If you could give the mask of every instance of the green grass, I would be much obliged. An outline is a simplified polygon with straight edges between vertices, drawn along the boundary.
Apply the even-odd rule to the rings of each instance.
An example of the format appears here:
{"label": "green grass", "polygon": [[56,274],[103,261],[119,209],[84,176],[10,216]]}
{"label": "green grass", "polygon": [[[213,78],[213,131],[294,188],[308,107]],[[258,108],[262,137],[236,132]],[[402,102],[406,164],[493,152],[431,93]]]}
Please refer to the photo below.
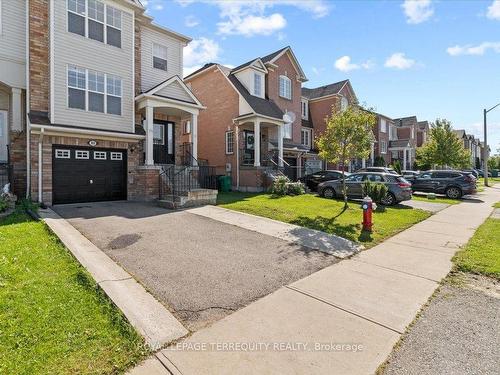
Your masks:
{"label": "green grass", "polygon": [[494,204],[493,207],[496,208],[500,208],[500,202],[498,202]]}
{"label": "green grass", "polygon": [[[456,265],[457,269],[461,271],[482,274],[494,277],[500,280],[500,219],[489,218],[480,226],[463,250],[458,253],[453,259]],[[493,206],[500,209],[500,201]]]}
{"label": "green grass", "polygon": [[388,207],[383,211],[375,212],[373,218],[374,225],[372,234],[361,231],[362,211],[359,202],[350,202],[348,210],[342,213],[343,205],[342,201],[327,199],[309,194],[298,196],[289,196],[276,198],[268,194],[234,193],[219,193],[218,204],[222,207],[269,218],[318,230],[337,235],[355,241],[361,242],[367,247],[371,247],[384,239],[397,233],[430,216],[428,212],[422,210],[399,207]]}
{"label": "green grass", "polygon": [[413,200],[423,201],[433,203],[443,203],[452,205],[461,203],[461,200],[454,199],[450,199],[444,196],[442,196],[436,195],[436,199],[431,199],[427,198],[427,194],[423,193],[414,193],[412,197]]}
{"label": "green grass", "polygon": [[[500,177],[489,177],[488,180],[490,186],[493,186],[499,183],[500,183]],[[477,183],[478,190],[479,192],[484,191],[484,186],[485,188],[484,182],[484,178],[478,178]]]}
{"label": "green grass", "polygon": [[0,221],[0,374],[108,374],[121,373],[147,355],[143,341],[117,309],[109,301],[90,276],[72,257],[54,235],[50,233],[43,223],[30,220],[24,213],[17,212]]}

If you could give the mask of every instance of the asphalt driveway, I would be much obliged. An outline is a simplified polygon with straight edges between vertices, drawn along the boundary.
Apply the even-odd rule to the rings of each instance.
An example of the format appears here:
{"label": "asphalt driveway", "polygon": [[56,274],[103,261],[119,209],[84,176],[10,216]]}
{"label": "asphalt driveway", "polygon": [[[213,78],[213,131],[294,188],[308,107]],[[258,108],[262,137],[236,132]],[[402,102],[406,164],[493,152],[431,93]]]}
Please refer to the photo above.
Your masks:
{"label": "asphalt driveway", "polygon": [[293,282],[336,262],[338,258],[272,237],[184,211],[170,211],[148,203],[126,202],[102,202],[54,206],[54,210],[68,221],[86,237],[129,272],[163,303],[191,330],[196,330],[221,318],[276,290],[280,287]]}

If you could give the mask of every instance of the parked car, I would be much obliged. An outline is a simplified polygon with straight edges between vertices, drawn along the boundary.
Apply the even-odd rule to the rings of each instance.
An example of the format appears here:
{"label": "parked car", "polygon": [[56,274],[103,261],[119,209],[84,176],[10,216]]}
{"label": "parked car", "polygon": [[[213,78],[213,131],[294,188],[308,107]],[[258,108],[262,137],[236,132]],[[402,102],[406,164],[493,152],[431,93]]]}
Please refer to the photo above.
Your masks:
{"label": "parked car", "polygon": [[[336,170],[323,170],[315,173],[310,174],[303,177],[299,178],[299,181],[305,184],[311,191],[316,191],[318,184],[327,181],[333,180],[337,180],[342,178],[342,171]],[[344,172],[346,177],[351,174],[348,172]]]}
{"label": "parked car", "polygon": [[[484,175],[484,170],[479,170],[477,171],[479,176],[480,177],[482,177],[483,179]],[[492,177],[492,175],[490,171],[488,171],[488,177]]]}
{"label": "parked car", "polygon": [[401,170],[401,174],[404,178],[409,177],[414,177],[421,173],[420,172],[420,171],[407,170],[403,170],[402,172]]}
{"label": "parked car", "polygon": [[448,198],[457,199],[461,198],[463,195],[472,194],[477,191],[476,180],[473,174],[466,172],[451,170],[431,170],[422,173],[413,178],[410,179],[413,191],[438,193],[439,194],[445,194]]}
{"label": "parked car", "polygon": [[[363,198],[363,182],[368,180],[374,182],[384,183],[389,188],[386,196],[381,203],[385,205],[393,205],[406,200],[410,200],[412,197],[411,183],[402,177],[390,173],[370,172],[353,173],[345,179],[348,198]],[[324,182],[318,185],[318,191],[319,195],[328,198],[342,197],[342,180]]]}
{"label": "parked car", "polygon": [[480,174],[478,170],[474,169],[465,169],[461,171],[472,174],[476,179],[479,178]]}
{"label": "parked car", "polygon": [[399,173],[392,168],[386,167],[367,167],[359,170],[356,172],[370,172],[387,173],[397,175],[399,175]]}

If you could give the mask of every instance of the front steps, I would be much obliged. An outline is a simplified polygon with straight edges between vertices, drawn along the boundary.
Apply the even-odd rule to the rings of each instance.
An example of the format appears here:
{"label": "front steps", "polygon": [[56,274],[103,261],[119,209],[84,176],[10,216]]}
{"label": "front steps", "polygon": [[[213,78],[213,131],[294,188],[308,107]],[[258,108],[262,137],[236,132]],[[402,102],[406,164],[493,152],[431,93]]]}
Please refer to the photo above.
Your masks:
{"label": "front steps", "polygon": [[217,202],[217,197],[218,191],[213,189],[207,189],[197,188],[187,192],[187,195],[183,195],[179,196],[168,195],[163,199],[158,201],[159,206],[164,208],[173,209],[185,208],[201,206],[206,205],[215,205]]}

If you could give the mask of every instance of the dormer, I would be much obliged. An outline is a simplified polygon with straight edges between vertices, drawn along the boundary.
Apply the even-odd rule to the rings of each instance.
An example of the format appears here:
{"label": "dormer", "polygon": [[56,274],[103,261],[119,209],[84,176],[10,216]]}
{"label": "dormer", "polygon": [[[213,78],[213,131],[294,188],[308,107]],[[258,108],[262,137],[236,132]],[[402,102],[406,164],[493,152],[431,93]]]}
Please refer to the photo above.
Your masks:
{"label": "dormer", "polygon": [[265,78],[268,71],[263,63],[260,58],[259,58],[235,68],[232,72],[247,90],[251,95],[262,98],[266,98],[265,85]]}

